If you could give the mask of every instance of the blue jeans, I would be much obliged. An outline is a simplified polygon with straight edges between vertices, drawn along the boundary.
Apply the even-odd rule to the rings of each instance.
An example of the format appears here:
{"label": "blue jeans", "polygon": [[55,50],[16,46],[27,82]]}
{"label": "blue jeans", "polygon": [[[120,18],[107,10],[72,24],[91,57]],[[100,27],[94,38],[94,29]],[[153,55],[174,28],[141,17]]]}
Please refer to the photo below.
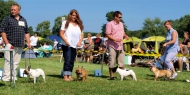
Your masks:
{"label": "blue jeans", "polygon": [[71,47],[65,46],[64,45],[62,46],[64,61],[63,71],[64,69],[64,75],[72,75],[72,71],[74,66],[74,62],[76,57],[76,49]]}

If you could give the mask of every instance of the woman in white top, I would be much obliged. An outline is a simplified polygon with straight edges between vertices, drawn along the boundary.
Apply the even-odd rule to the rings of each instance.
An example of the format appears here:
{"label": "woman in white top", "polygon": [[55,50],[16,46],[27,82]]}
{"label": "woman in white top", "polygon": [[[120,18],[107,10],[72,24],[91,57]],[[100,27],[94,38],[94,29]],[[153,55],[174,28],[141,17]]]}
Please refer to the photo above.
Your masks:
{"label": "woman in white top", "polygon": [[79,12],[78,14],[77,10],[73,9],[74,10],[71,10],[66,21],[62,21],[61,29],[60,32],[60,36],[61,38],[64,42],[62,47],[64,60],[65,60],[64,63],[63,69],[64,71],[64,76],[63,78],[65,81],[69,81],[73,80],[72,75],[73,68],[74,66],[74,62],[76,55],[76,49],[77,47],[81,47],[81,43],[83,39],[83,32],[82,32],[84,27],[82,21],[79,16]]}

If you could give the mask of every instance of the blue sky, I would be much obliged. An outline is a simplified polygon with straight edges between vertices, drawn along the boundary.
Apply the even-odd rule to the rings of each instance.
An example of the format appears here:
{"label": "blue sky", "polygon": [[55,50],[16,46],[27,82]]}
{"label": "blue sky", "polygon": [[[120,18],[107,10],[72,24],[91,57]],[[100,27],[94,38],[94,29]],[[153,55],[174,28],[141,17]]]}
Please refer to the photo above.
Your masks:
{"label": "blue sky", "polygon": [[158,17],[162,20],[166,20],[170,19],[173,20],[178,19],[183,16],[187,14],[190,14],[190,0],[15,0],[16,2],[20,4],[22,8],[21,10],[21,14],[27,19],[28,25],[33,27],[34,30],[36,30],[37,24],[47,20],[51,22],[51,28],[52,28],[54,24],[54,20],[59,16],[68,15],[68,14],[72,9],[76,9],[79,13],[84,25],[84,31],[95,32],[101,32],[101,27],[104,23],[108,23],[105,16],[107,12],[113,11],[117,11],[117,10],[121,11],[123,15],[123,19],[128,28],[128,30],[137,30],[142,29],[144,20],[147,18],[155,19],[153,18]]}

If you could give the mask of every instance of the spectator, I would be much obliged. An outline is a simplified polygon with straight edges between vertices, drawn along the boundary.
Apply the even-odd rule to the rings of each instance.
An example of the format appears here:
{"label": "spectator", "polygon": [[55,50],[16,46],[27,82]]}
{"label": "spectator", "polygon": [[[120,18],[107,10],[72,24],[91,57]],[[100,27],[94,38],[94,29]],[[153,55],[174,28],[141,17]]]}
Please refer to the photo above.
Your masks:
{"label": "spectator", "polygon": [[[133,49],[132,47],[132,52],[141,52],[141,50],[138,46],[138,44],[135,44]],[[135,64],[135,60],[139,57],[136,55],[132,55],[132,59],[131,62],[132,64],[130,65],[134,65]]]}
{"label": "spectator", "polygon": [[30,43],[32,47],[37,48],[37,44],[38,40],[37,33],[34,33],[33,37],[32,35],[30,39],[31,43]]}
{"label": "spectator", "polygon": [[56,39],[54,39],[54,43],[53,48],[55,51],[57,49],[57,45],[58,43]]}
{"label": "spectator", "polygon": [[95,39],[94,40],[94,49],[95,51],[99,51],[99,48],[102,42],[101,35],[99,34],[97,34]]}

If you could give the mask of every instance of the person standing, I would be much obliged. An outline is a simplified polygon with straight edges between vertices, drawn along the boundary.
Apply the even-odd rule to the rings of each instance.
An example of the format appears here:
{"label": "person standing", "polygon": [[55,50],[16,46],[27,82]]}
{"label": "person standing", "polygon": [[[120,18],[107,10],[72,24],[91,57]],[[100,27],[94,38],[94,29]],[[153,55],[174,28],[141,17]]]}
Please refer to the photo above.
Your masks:
{"label": "person standing", "polygon": [[113,15],[114,20],[111,21],[107,23],[106,28],[106,35],[108,38],[107,42],[109,55],[109,64],[108,62],[110,76],[110,80],[115,80],[114,75],[112,69],[113,71],[115,61],[118,60],[118,64],[119,68],[124,69],[124,58],[125,56],[123,48],[123,38],[129,39],[129,37],[125,34],[124,30],[124,26],[122,22],[121,21],[122,17],[122,13],[119,11],[115,11]]}
{"label": "person standing", "polygon": [[172,63],[171,63],[174,58],[176,55],[180,50],[178,43],[178,35],[177,31],[172,28],[172,24],[170,20],[167,20],[164,24],[164,25],[168,32],[167,33],[166,37],[166,41],[163,45],[164,49],[164,54],[163,54],[165,57],[164,62],[164,66],[167,70],[171,70],[172,71],[172,75],[170,79],[175,79],[177,76],[177,74]]}
{"label": "person standing", "polygon": [[[29,33],[26,19],[22,16],[20,14],[20,5],[16,4],[13,4],[11,7],[11,15],[10,15],[6,17],[2,20],[2,24],[0,28],[0,32],[5,43],[5,49],[9,49],[13,47],[14,47],[13,56],[13,62],[14,68],[12,69],[16,70],[19,65],[19,63],[21,59],[21,55],[23,50],[24,44],[24,42],[25,38],[28,44],[28,48],[31,48],[30,41],[30,35]],[[4,65],[4,70],[2,80],[5,81],[10,81],[10,53],[9,51],[5,51],[5,55],[4,56],[5,60]],[[16,72],[14,72],[15,74],[13,75],[16,75]],[[15,78],[16,80],[16,76],[14,76]]]}
{"label": "person standing", "polygon": [[57,45],[58,43],[56,39],[54,39],[54,43],[53,48],[55,50],[57,50]]}
{"label": "person standing", "polygon": [[71,10],[66,21],[62,21],[62,23],[60,31],[60,36],[61,38],[64,42],[62,46],[63,54],[64,59],[65,59],[63,68],[64,72],[64,77],[62,78],[66,81],[70,81],[73,80],[72,75],[72,73],[74,65],[74,61],[76,57],[76,48],[81,46],[83,38],[83,31],[84,27],[81,18],[80,20],[79,12],[78,14],[77,10],[73,9],[74,10]]}
{"label": "person standing", "polygon": [[37,44],[38,40],[37,33],[34,34],[34,35],[30,37],[31,45],[32,47],[37,48]]}

